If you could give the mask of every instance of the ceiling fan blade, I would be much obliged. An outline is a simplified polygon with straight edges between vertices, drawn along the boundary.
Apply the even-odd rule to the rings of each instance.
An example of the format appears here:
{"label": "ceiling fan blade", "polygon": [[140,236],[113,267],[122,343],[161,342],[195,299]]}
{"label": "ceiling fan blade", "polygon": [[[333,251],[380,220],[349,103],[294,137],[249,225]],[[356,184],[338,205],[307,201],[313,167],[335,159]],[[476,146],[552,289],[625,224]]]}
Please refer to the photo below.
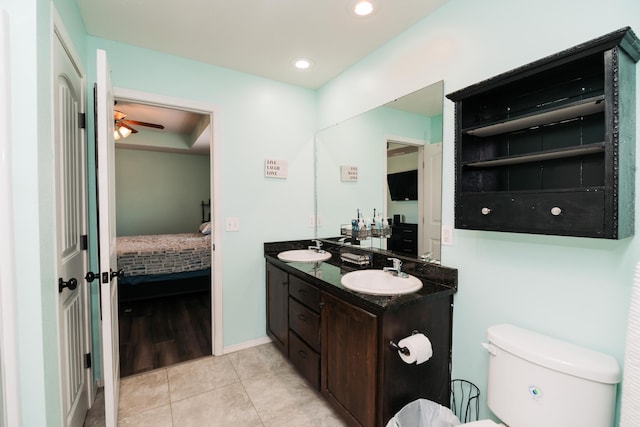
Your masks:
{"label": "ceiling fan blade", "polygon": [[137,133],[139,132],[135,129],[131,127],[122,121],[118,123],[118,125],[128,129],[133,133]]}
{"label": "ceiling fan blade", "polygon": [[122,111],[114,110],[114,119],[117,121],[124,119],[126,116],[127,115],[121,112]]}
{"label": "ceiling fan blade", "polygon": [[121,123],[125,122],[131,125],[145,126],[160,129],[164,129],[163,125],[145,122],[138,121],[134,120],[123,120],[125,121],[121,121]]}

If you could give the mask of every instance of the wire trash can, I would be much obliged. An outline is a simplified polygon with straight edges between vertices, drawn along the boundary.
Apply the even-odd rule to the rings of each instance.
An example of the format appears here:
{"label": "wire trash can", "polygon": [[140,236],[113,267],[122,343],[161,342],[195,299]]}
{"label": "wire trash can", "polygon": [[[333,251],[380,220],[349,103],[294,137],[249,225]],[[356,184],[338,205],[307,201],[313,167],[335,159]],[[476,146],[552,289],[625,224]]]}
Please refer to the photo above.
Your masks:
{"label": "wire trash can", "polygon": [[479,420],[479,401],[480,391],[476,385],[466,380],[460,379],[455,379],[451,381],[450,408],[462,423],[466,423]]}

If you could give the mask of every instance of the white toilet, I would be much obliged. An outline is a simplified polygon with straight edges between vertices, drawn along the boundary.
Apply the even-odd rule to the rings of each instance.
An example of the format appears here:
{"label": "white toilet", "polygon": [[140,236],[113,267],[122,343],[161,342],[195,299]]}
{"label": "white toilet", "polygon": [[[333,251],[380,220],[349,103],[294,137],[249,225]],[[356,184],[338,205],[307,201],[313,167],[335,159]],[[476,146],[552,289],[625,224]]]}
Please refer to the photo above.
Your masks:
{"label": "white toilet", "polygon": [[488,327],[487,334],[489,343],[483,345],[489,353],[487,396],[487,406],[505,424],[498,424],[490,420],[485,420],[462,424],[467,427],[491,427],[507,425],[511,427],[565,427],[569,426],[592,427],[612,426],[614,422],[616,393],[616,386],[620,381],[620,369],[617,362],[613,357],[507,324]]}

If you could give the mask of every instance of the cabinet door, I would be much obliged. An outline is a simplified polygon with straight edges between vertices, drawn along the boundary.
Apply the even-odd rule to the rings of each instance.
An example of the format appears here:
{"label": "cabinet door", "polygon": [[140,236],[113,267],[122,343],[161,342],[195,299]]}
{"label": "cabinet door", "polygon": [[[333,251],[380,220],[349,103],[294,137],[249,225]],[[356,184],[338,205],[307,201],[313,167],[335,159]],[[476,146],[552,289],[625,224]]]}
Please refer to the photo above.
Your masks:
{"label": "cabinet door", "polygon": [[355,424],[372,427],[375,423],[377,370],[377,316],[322,292],[321,301],[322,354],[321,359],[321,392],[341,414]]}
{"label": "cabinet door", "polygon": [[286,355],[288,354],[288,274],[271,264],[267,263],[266,268],[267,318],[267,334],[272,338],[275,345]]}

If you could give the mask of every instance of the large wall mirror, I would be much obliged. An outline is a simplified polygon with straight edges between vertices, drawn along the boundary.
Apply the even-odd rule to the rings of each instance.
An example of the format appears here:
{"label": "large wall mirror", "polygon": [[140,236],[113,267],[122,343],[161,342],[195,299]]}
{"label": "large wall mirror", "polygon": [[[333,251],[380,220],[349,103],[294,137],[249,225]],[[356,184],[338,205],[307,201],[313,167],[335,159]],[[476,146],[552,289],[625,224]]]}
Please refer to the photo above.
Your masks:
{"label": "large wall mirror", "polygon": [[342,238],[340,230],[360,213],[363,218],[373,218],[374,212],[395,221],[392,238],[370,238],[352,243],[365,247],[386,249],[407,255],[427,256],[433,260],[440,261],[442,134],[443,81],[436,83],[318,132],[315,139],[316,167],[316,238],[338,240]]}

